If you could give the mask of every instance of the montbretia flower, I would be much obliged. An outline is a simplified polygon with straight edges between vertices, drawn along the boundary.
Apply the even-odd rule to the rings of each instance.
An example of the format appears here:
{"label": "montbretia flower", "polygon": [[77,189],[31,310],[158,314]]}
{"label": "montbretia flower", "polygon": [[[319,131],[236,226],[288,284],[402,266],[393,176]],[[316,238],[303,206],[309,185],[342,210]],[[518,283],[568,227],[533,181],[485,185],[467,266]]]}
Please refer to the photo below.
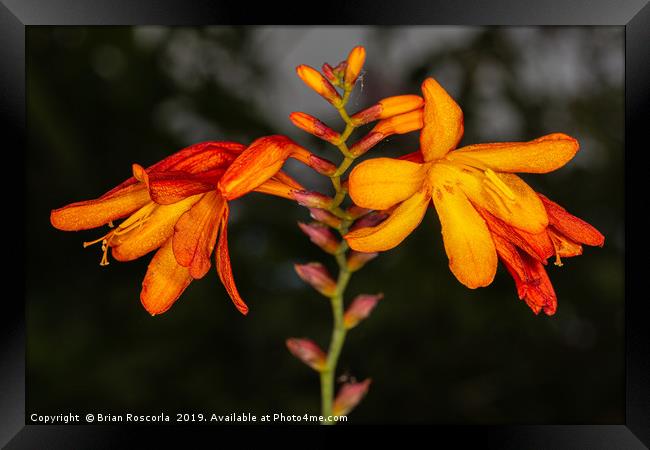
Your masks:
{"label": "montbretia flower", "polygon": [[[495,276],[498,253],[506,261],[500,239],[486,223],[486,213],[502,222],[513,231],[508,236],[520,244],[518,248],[541,264],[546,253],[533,255],[525,244],[541,239],[547,240],[545,247],[560,256],[568,255],[564,247],[580,243],[602,245],[602,240],[592,239],[580,240],[577,222],[565,218],[557,220],[557,208],[550,206],[514,172],[545,173],[558,169],[572,159],[579,147],[576,139],[558,132],[527,142],[495,143],[472,145],[454,151],[463,134],[463,115],[459,106],[435,80],[428,78],[422,85],[424,101],[423,126],[420,138],[420,158],[409,157],[400,159],[378,158],[363,162],[352,171],[349,178],[349,193],[354,202],[361,207],[378,210],[393,209],[389,217],[379,225],[353,230],[344,237],[352,249],[364,252],[387,251],[402,242],[421,222],[431,199],[441,221],[444,244],[451,271],[461,283],[470,288],[488,286]],[[520,297],[533,296],[532,285],[546,286],[545,312],[552,315],[554,293],[546,285],[538,267],[528,264],[531,275],[517,286],[528,285],[527,290],[519,289]],[[540,308],[530,306],[537,313]]]}
{"label": "montbretia flower", "polygon": [[[168,310],[193,280],[204,277],[211,265],[210,258],[216,244],[216,269],[221,280],[238,310],[244,314],[249,310],[236,288],[232,272],[227,242],[228,202],[217,189],[217,184],[226,170],[246,147],[232,142],[204,142],[186,148],[145,169],[137,164],[133,164],[133,176],[97,199],[74,203],[52,211],[50,218],[52,225],[60,230],[75,231],[90,229],[108,224],[113,229],[99,239],[84,243],[84,247],[101,242],[103,253],[100,265],[108,265],[108,248],[117,261],[135,260],[154,250],[158,250],[150,263],[142,285],[140,299],[146,310],[154,316]],[[282,173],[258,187],[258,191],[289,198],[293,189],[300,190],[301,186]],[[118,226],[113,226],[113,221],[125,218]]]}

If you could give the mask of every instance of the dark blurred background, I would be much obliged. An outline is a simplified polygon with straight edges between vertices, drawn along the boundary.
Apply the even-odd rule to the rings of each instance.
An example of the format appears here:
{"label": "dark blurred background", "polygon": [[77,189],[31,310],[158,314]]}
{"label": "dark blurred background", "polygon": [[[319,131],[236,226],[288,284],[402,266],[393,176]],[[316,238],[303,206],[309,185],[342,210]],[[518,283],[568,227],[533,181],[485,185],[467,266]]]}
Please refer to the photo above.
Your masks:
{"label": "dark blurred background", "polygon": [[[252,311],[245,318],[234,309],[214,271],[192,284],[170,311],[152,319],[141,306],[138,295],[149,258],[99,267],[100,248],[83,249],[81,243],[103,235],[105,230],[70,233],[58,231],[49,225],[49,211],[74,201],[95,198],[128,177],[132,162],[148,165],[187,145],[204,140],[234,140],[247,143],[265,134],[284,133],[321,155],[338,160],[327,145],[292,127],[287,117],[291,111],[306,111],[339,128],[332,108],[304,86],[293,70],[299,64],[338,63],[354,45],[364,45],[368,53],[366,71],[349,109],[358,110],[386,96],[418,92],[424,77],[435,76],[465,110],[464,144],[508,140],[528,140],[556,131],[578,137],[582,149],[570,164],[550,175],[523,176],[531,185],[597,227],[606,237],[605,248],[585,248],[584,255],[548,269],[560,302],[555,317],[537,316],[517,297],[513,281],[501,266],[492,286],[472,291],[459,284],[448,269],[437,218],[430,210],[423,223],[399,248],[382,255],[353,277],[348,294],[383,292],[386,296],[370,318],[349,333],[338,373],[374,379],[368,396],[351,417],[352,422],[457,423],[623,423],[623,315],[623,27],[466,28],[462,27],[235,27],[183,28],[141,27],[27,27],[28,130],[27,411],[52,414],[70,412],[138,413],[183,412],[318,413],[319,387],[317,376],[285,351],[286,337],[310,337],[326,347],[331,323],[329,303],[301,282],[293,272],[293,263],[326,259],[294,225],[309,214],[285,200],[254,194],[233,203],[229,235],[235,278]],[[372,155],[396,155],[417,150],[417,133],[393,138],[372,151]],[[310,187],[326,189],[327,185],[291,162],[286,169]]]}

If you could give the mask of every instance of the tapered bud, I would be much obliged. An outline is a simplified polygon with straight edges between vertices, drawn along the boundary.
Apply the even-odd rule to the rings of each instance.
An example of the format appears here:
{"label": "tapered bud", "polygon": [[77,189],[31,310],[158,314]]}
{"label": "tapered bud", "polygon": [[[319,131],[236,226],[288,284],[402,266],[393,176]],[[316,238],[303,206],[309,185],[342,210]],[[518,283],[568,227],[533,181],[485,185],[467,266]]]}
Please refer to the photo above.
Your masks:
{"label": "tapered bud", "polygon": [[353,156],[358,157],[362,155],[372,148],[376,145],[386,137],[383,133],[372,131],[366,135],[350,147],[349,151]]}
{"label": "tapered bud", "polygon": [[340,105],[341,97],[334,87],[325,77],[312,67],[305,65],[300,65],[295,69],[298,75],[306,85],[323,97],[326,100],[335,106]]}
{"label": "tapered bud", "polygon": [[422,108],[424,101],[422,97],[415,95],[403,95],[385,98],[376,104],[351,116],[353,123],[357,126],[363,125],[376,120],[388,118]]}
{"label": "tapered bud", "polygon": [[361,46],[357,46],[351,50],[348,56],[345,71],[344,79],[344,83],[346,87],[350,87],[354,85],[363,67],[365,61],[366,55],[365,48]]}
{"label": "tapered bud", "polygon": [[344,325],[346,329],[354,328],[359,322],[367,318],[374,309],[379,301],[383,298],[383,294],[380,293],[375,295],[363,294],[356,297],[346,311],[344,315]]}
{"label": "tapered bud", "polygon": [[289,115],[289,117],[293,124],[304,131],[322,139],[335,145],[340,143],[341,135],[316,118],[308,114],[301,112],[294,112]]}
{"label": "tapered bud", "polygon": [[327,226],[315,222],[308,224],[298,222],[300,229],[311,239],[309,240],[329,254],[334,254],[337,252],[340,242]]}
{"label": "tapered bud", "polygon": [[348,269],[352,272],[356,271],[362,268],[365,264],[378,256],[378,253],[375,252],[371,253],[359,252],[354,250],[349,253],[348,257],[347,262]]}
{"label": "tapered bud", "polygon": [[322,67],[322,71],[324,75],[333,85],[338,86],[340,82],[340,80],[334,72],[334,70],[328,63],[324,63]]}
{"label": "tapered bud", "polygon": [[309,284],[321,294],[327,297],[331,297],[334,293],[336,289],[336,283],[329,274],[328,270],[320,263],[312,262],[314,263],[302,264],[298,264],[294,265],[295,270],[300,278],[304,281]]}
{"label": "tapered bud", "polygon": [[286,345],[289,351],[298,359],[313,369],[319,372],[323,370],[326,364],[326,356],[319,346],[311,340],[307,339],[291,338],[286,340]]}
{"label": "tapered bud", "polygon": [[[361,207],[357,205],[354,204],[349,207],[348,207],[346,211],[350,216],[352,220],[356,220],[365,215],[368,214],[373,211],[373,210],[366,208]],[[349,179],[348,181],[346,178],[345,183],[349,183]]]}
{"label": "tapered bud", "polygon": [[374,211],[362,217],[354,223],[350,229],[352,231],[362,228],[370,227],[374,227],[378,225],[385,220],[388,216],[388,214],[384,212]]}
{"label": "tapered bud", "polygon": [[336,172],[337,168],[334,164],[329,161],[325,159],[312,154],[309,157],[305,163],[310,167],[320,174],[327,176],[332,176]]}
{"label": "tapered bud", "polygon": [[407,113],[401,114],[384,119],[377,123],[377,125],[373,128],[372,132],[377,132],[387,136],[394,134],[403,134],[423,128],[423,109],[418,109]]}
{"label": "tapered bud", "polygon": [[332,411],[333,415],[346,415],[356,407],[366,394],[369,388],[372,379],[367,379],[362,382],[356,383],[345,383],[340,389],[334,401]]}
{"label": "tapered bud", "polygon": [[333,199],[325,195],[314,191],[299,190],[297,191],[293,191],[292,194],[293,198],[302,206],[310,208],[328,209],[332,205]]}
{"label": "tapered bud", "polygon": [[329,212],[322,209],[314,208],[309,208],[310,216],[315,220],[323,223],[331,227],[335,228],[339,228],[342,222],[340,219]]}

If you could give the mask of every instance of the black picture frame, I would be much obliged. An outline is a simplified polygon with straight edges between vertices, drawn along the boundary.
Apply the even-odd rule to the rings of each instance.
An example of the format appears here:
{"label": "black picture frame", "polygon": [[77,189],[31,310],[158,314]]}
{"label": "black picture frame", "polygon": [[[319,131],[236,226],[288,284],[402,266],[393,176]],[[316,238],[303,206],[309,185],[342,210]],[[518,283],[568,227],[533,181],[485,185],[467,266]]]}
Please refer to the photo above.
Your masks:
{"label": "black picture frame", "polygon": [[[593,425],[586,424],[435,427],[435,441],[453,439],[456,445],[478,444],[490,448],[614,448],[629,449],[650,447],[650,335],[646,322],[647,295],[631,295],[643,292],[644,280],[637,263],[644,250],[636,244],[645,225],[642,212],[646,202],[643,194],[641,166],[636,155],[647,152],[646,148],[636,145],[647,122],[648,101],[650,96],[650,62],[647,45],[650,41],[650,6],[646,0],[579,0],[568,2],[564,0],[433,1],[401,0],[399,4],[363,0],[358,1],[303,4],[302,10],[293,7],[291,22],[327,24],[500,25],[612,25],[625,27],[625,70],[626,234],[625,375],[626,381],[625,424]],[[148,24],[173,25],[287,23],[289,19],[275,3],[251,5],[204,0],[191,2],[176,0],[119,1],[96,0],[0,0],[0,36],[2,59],[0,66],[0,122],[6,126],[4,142],[15,142],[12,155],[22,155],[25,147],[25,26],[52,25],[125,25]],[[155,439],[166,439],[190,432],[197,438],[197,430],[186,426],[162,427],[106,426],[53,426],[25,425],[25,348],[26,344],[24,306],[21,301],[5,296],[3,312],[3,338],[0,401],[0,443],[8,448],[114,448],[146,443],[150,447]],[[21,254],[27,235],[14,241],[16,254]],[[17,195],[16,211],[30,207]],[[203,427],[199,432],[213,432],[213,427]],[[376,430],[383,434],[387,427]]]}

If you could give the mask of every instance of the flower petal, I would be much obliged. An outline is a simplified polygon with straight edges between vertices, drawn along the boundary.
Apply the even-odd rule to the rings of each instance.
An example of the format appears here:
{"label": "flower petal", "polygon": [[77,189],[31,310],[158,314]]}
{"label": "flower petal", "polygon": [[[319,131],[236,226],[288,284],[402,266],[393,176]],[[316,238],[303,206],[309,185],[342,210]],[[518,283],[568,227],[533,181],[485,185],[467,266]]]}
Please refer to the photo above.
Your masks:
{"label": "flower petal", "polygon": [[175,226],[172,242],[173,251],[177,261],[181,266],[188,267],[191,276],[195,279],[202,278],[208,271],[211,265],[210,258],[216,242],[219,222],[226,202],[217,191],[207,193],[195,204],[180,217]]}
{"label": "flower petal", "polygon": [[596,229],[588,223],[569,213],[562,207],[541,194],[538,194],[548,214],[550,224],[560,232],[573,241],[592,246],[604,246],[604,236]]}
{"label": "flower petal", "polygon": [[171,237],[174,230],[174,226],[180,217],[202,197],[197,195],[170,205],[156,205],[150,215],[142,221],[142,223],[132,230],[121,234],[115,233],[110,242],[113,257],[119,261],[128,261],[136,259],[159,247],[163,244]]}
{"label": "flower petal", "polygon": [[182,171],[156,172],[148,173],[141,167],[134,163],[134,176],[147,184],[151,199],[158,204],[165,205],[171,204],[182,200],[190,196],[204,193],[215,190],[218,182],[225,171],[224,169],[215,169],[195,174]]}
{"label": "flower petal", "polygon": [[375,158],[363,162],[353,169],[349,177],[349,192],[354,203],[361,207],[378,210],[384,210],[410,197],[421,187],[426,175],[422,165],[408,161],[389,158]]}
{"label": "flower petal", "polygon": [[421,222],[426,211],[429,198],[429,195],[421,191],[415,194],[400,204],[387,219],[380,224],[374,227],[361,228],[349,233],[344,236],[350,247],[354,250],[366,253],[389,250],[400,244]]}
{"label": "flower petal", "polygon": [[172,250],[172,240],[168,239],[166,243],[162,246],[154,256],[148,267],[147,272],[142,285],[142,290],[140,296],[141,301],[146,310],[152,315],[160,314],[168,310],[192,281],[192,279],[187,268],[181,266],[177,263]]}
{"label": "flower petal", "polygon": [[51,211],[50,220],[52,225],[58,229],[68,231],[75,231],[95,228],[126,216],[141,208],[150,201],[149,194],[145,185],[141,183],[128,185],[108,195],[98,199],[73,203],[59,209]]}
{"label": "flower petal", "polygon": [[547,173],[555,170],[563,166],[574,157],[579,148],[578,140],[561,133],[553,133],[528,142],[490,143],[486,144],[470,145],[449,153],[446,159],[453,160],[469,160],[475,162],[499,172]]}
{"label": "flower petal", "polygon": [[234,281],[228,247],[227,227],[229,212],[229,208],[226,202],[221,220],[219,238],[216,253],[216,269],[221,280],[235,306],[242,314],[247,315],[249,308],[241,297],[238,291]]}
{"label": "flower petal", "polygon": [[489,285],[495,276],[497,264],[497,256],[491,235],[484,220],[476,210],[463,191],[456,186],[445,184],[437,184],[433,187],[432,198],[441,223],[443,239],[446,252],[449,259],[449,266],[452,272],[461,283],[472,289]]}
{"label": "flower petal", "polygon": [[289,138],[279,135],[261,137],[255,141],[232,163],[219,182],[219,188],[224,197],[228,200],[237,198],[253,190],[276,174],[289,156],[298,156],[302,159],[308,159],[309,152],[296,144]]}
{"label": "flower petal", "polygon": [[519,298],[524,300],[536,315],[542,310],[548,315],[552,315],[556,312],[557,306],[557,297],[543,265],[529,255],[519,250],[513,245],[498,235],[494,235],[494,241],[497,252],[509,272],[515,281]]}
{"label": "flower petal", "polygon": [[423,126],[420,138],[421,149],[425,162],[441,158],[451,150],[455,148],[462,137],[464,131],[462,110],[449,94],[432,78],[428,78],[423,82],[422,87],[423,96],[425,101],[424,110]]}
{"label": "flower petal", "polygon": [[531,188],[520,178],[513,174],[496,173],[489,169],[482,171],[472,167],[447,164],[436,164],[431,170],[430,175],[432,184],[439,183],[450,185],[458,185],[474,204],[483,208],[515,228],[534,234],[542,232],[548,224],[548,218],[544,207],[535,191]]}

